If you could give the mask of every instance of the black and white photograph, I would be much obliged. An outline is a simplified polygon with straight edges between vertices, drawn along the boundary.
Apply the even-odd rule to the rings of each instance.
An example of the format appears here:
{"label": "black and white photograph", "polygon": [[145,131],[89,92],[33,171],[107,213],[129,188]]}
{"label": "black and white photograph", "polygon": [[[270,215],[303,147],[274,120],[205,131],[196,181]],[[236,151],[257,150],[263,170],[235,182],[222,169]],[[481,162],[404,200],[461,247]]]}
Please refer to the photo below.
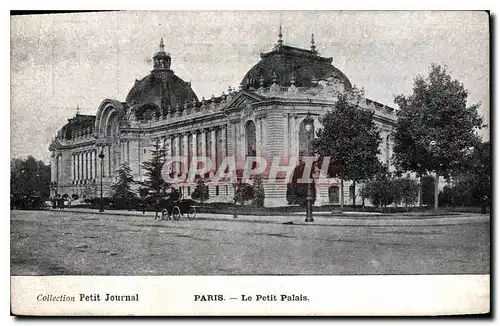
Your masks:
{"label": "black and white photograph", "polygon": [[[188,277],[270,277],[277,282],[284,277],[335,277],[338,283],[356,276],[387,280],[387,277],[428,277],[481,277],[481,301],[468,291],[457,296],[471,299],[470,307],[481,304],[481,310],[437,311],[428,314],[488,313],[491,254],[492,166],[490,140],[490,12],[484,11],[123,11],[11,14],[10,19],[10,268],[14,314],[41,315],[106,314],[106,304],[127,305],[134,315],[196,314],[196,306],[211,305],[207,314],[232,314],[216,305],[254,305],[257,314],[274,315],[283,304],[303,305],[294,312],[303,315],[314,311],[315,294],[328,286],[328,278],[313,292],[257,289],[255,293],[219,288],[217,292],[185,289],[189,311],[134,310],[134,305],[157,299],[138,285],[131,289],[134,278],[168,277],[171,283]],[[54,288],[33,285],[36,280],[76,280],[80,277],[101,277],[100,290],[75,289],[58,281]],[[122,288],[105,289],[106,282],[117,276],[131,277]],[[375,308],[347,314],[406,314]],[[33,306],[16,305],[16,296],[28,297]],[[90,305],[74,311],[78,304],[97,304],[96,311]],[[323,306],[320,314],[334,313]]]}

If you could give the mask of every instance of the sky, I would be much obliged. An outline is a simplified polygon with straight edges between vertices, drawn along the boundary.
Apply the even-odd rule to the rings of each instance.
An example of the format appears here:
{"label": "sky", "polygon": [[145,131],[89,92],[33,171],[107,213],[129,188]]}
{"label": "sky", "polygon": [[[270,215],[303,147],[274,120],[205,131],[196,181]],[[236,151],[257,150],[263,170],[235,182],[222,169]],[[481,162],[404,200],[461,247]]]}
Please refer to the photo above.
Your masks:
{"label": "sky", "polygon": [[[418,75],[427,76],[431,63],[446,65],[453,78],[460,80],[469,92],[469,104],[481,102],[479,112],[485,123],[489,125],[489,22],[486,12],[446,11],[422,12],[404,11],[178,11],[123,11],[115,12],[11,16],[11,157],[24,157],[30,155],[48,162],[50,155],[48,147],[54,134],[79,110],[83,114],[96,114],[99,104],[107,97],[124,101],[135,80],[148,75],[152,68],[152,54],[158,50],[160,37],[164,38],[166,51],[172,56],[172,68],[179,77],[192,83],[192,87],[200,99],[219,95],[230,86],[237,87],[248,70],[260,60],[259,54],[271,50],[277,40],[278,28],[282,24],[284,44],[306,48],[310,48],[310,37],[314,31],[316,48],[322,56],[333,57],[332,64],[344,72],[354,85],[365,88],[365,97],[395,107],[393,100],[395,95],[412,93],[413,79]],[[489,128],[479,132],[485,140],[489,140]]]}

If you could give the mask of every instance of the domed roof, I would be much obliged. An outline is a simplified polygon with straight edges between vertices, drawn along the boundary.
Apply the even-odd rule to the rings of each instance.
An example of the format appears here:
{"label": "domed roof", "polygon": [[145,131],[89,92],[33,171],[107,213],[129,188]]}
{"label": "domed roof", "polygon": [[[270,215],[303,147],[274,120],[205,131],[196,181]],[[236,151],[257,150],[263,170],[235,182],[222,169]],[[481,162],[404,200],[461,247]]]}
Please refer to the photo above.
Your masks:
{"label": "domed roof", "polygon": [[154,104],[161,108],[174,107],[178,105],[182,105],[186,102],[199,101],[191,87],[190,83],[184,81],[176,75],[170,68],[171,60],[170,55],[164,51],[163,37],[160,43],[160,51],[153,56],[154,68],[149,75],[140,80],[136,80],[135,84],[129,92],[126,98],[126,104],[140,106],[146,104]]}
{"label": "domed roof", "polygon": [[314,47],[310,50],[283,45],[280,42],[272,51],[261,54],[261,60],[248,71],[241,83],[243,89],[246,90],[252,88],[257,89],[261,86],[266,87],[270,86],[274,80],[280,86],[290,86],[294,79],[294,85],[298,87],[311,87],[314,80],[340,79],[347,91],[352,89],[350,81],[342,72],[331,64],[333,58],[328,58],[319,56]]}
{"label": "domed roof", "polygon": [[130,106],[134,105],[155,104],[159,107],[175,107],[178,105],[182,105],[186,102],[198,101],[199,100],[189,84],[178,77],[171,71],[155,72],[154,70],[151,74],[136,82],[126,97],[126,101]]}
{"label": "domed roof", "polygon": [[59,130],[58,135],[62,138],[70,140],[79,135],[89,134],[93,131],[95,123],[96,116],[92,115],[83,115],[78,113],[72,118],[68,119],[68,123],[67,123]]}

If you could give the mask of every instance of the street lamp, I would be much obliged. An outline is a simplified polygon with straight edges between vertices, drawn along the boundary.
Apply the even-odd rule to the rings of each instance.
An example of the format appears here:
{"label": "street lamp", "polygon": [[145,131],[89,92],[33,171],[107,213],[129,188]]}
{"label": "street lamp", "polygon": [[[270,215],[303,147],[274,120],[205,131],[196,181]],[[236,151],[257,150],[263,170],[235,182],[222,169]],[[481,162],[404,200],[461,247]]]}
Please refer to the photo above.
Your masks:
{"label": "street lamp", "polygon": [[100,184],[100,207],[99,212],[104,212],[103,197],[103,180],[104,162],[104,158],[105,156],[103,152],[101,151],[98,157],[100,158],[101,162]]}
{"label": "street lamp", "polygon": [[[309,177],[307,186],[306,205],[306,217],[305,222],[314,222],[313,215],[313,210],[312,206],[313,201],[312,184],[310,179],[311,175]],[[305,130],[307,134],[307,155],[311,157],[312,153],[311,144],[314,133],[314,129],[313,120],[309,117],[304,121],[305,125]]]}
{"label": "street lamp", "polygon": [[[439,196],[438,198],[439,192],[439,176],[437,168],[435,170],[435,178],[434,201],[434,210],[437,211],[438,209],[438,202]],[[429,144],[430,149],[431,153],[435,155],[435,150],[437,143],[436,141],[432,140]]]}

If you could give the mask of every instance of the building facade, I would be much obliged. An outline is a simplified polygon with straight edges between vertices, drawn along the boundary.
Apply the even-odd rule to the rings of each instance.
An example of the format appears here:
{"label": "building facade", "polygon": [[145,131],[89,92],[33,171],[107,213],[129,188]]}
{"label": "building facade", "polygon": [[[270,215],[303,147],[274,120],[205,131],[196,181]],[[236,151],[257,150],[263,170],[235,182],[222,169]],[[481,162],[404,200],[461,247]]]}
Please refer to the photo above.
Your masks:
{"label": "building facade", "polygon": [[[171,68],[172,58],[164,49],[163,39],[158,52],[153,55],[153,70],[146,77],[135,81],[124,102],[113,99],[105,99],[100,105],[95,116],[78,114],[59,130],[50,146],[53,193],[93,197],[99,195],[100,179],[102,173],[104,195],[109,197],[112,184],[115,180],[115,172],[121,163],[129,162],[135,181],[143,181],[145,177],[141,164],[151,158],[151,150],[155,143],[164,148],[167,156],[185,156],[189,162],[196,156],[210,157],[216,169],[222,165],[226,157],[234,157],[240,168],[248,155],[272,159],[277,157],[286,159],[306,154],[308,149],[308,135],[321,127],[320,118],[327,110],[333,107],[339,95],[343,94],[358,105],[359,109],[373,111],[376,124],[380,128],[382,140],[379,160],[391,166],[392,144],[389,136],[396,120],[395,110],[365,97],[364,90],[354,87],[345,74],[332,65],[332,58],[320,56],[315,47],[313,36],[309,50],[285,45],[280,31],[278,42],[271,51],[261,54],[261,59],[244,76],[238,89],[230,88],[220,96],[208,99],[198,98],[189,83],[176,76]],[[317,185],[315,205],[339,204],[342,197],[346,204],[351,201],[348,181],[341,190],[339,180],[331,179],[329,185]],[[286,184],[264,180],[265,206],[286,206]],[[234,189],[231,181],[208,184],[211,201],[232,201]],[[195,184],[183,183],[184,196],[189,196],[194,189]],[[185,173],[188,166],[181,165],[176,168]],[[99,157],[100,152],[104,154],[102,161]]]}

